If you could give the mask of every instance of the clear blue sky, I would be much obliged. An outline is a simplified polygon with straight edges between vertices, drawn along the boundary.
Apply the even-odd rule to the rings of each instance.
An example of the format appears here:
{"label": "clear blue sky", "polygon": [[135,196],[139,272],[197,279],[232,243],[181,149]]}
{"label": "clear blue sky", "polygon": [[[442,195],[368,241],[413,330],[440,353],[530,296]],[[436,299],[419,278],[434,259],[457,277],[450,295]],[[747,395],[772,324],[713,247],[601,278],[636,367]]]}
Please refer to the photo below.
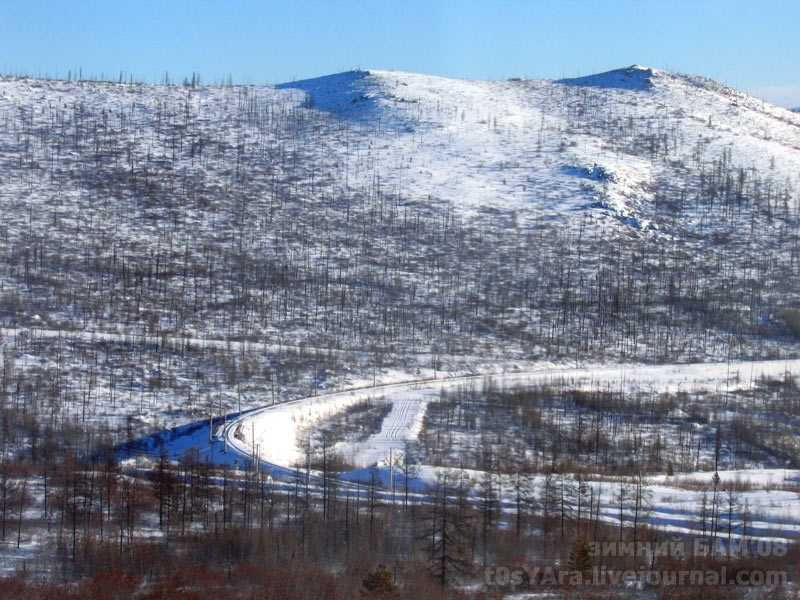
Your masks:
{"label": "clear blue sky", "polygon": [[166,73],[177,82],[197,71],[205,84],[228,80],[241,83],[275,83],[318,76],[356,68],[392,69],[475,79],[503,79],[513,76],[544,78],[585,75],[635,64],[703,75],[785,106],[800,106],[800,0],[242,0],[0,0],[0,71],[6,74],[66,77],[81,71],[84,77],[124,78],[160,82]]}

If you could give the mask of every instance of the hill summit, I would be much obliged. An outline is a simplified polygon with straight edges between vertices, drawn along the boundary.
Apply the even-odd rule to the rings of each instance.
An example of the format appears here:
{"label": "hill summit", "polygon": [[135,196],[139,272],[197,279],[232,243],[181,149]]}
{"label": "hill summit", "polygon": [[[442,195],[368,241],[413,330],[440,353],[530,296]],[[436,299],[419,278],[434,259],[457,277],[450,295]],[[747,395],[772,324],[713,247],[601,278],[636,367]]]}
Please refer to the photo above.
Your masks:
{"label": "hill summit", "polygon": [[654,72],[653,69],[637,65],[633,65],[627,68],[619,69],[584,77],[558,80],[558,82],[569,85],[584,86],[590,86],[604,88],[613,88],[629,90],[647,90],[652,89]]}
{"label": "hill summit", "polygon": [[592,206],[628,225],[663,230],[668,226],[654,202],[654,192],[669,196],[689,180],[696,181],[705,166],[724,159],[726,167],[751,173],[784,172],[796,183],[798,170],[798,121],[794,114],[701,77],[678,75],[637,65],[587,77],[557,80],[470,81],[391,71],[357,71],[281,85],[303,92],[306,107],[328,112],[346,120],[358,120],[379,137],[388,134],[381,153],[389,163],[403,168],[382,168],[381,181],[400,184],[409,196],[435,196],[468,210],[484,205],[507,209],[561,212],[565,209]]}

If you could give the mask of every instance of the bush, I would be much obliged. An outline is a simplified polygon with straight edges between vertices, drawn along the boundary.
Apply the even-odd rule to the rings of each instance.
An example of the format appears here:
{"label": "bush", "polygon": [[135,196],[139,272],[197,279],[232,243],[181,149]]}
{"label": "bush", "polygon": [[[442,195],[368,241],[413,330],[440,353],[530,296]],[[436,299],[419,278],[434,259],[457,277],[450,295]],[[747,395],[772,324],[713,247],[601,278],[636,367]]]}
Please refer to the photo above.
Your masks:
{"label": "bush", "polygon": [[374,571],[366,576],[362,583],[364,589],[371,595],[379,595],[390,594],[396,591],[397,587],[394,583],[392,574],[385,564],[379,564]]}

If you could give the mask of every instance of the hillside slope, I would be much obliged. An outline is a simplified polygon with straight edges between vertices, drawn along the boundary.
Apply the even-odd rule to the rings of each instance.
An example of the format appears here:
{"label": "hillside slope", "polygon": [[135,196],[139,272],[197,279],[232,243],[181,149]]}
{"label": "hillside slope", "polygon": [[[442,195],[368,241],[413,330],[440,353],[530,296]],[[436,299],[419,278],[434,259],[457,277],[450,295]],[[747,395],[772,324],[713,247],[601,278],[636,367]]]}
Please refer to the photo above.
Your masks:
{"label": "hillside slope", "polygon": [[[573,80],[468,81],[383,71],[358,71],[277,86],[189,87],[1,78],[0,83],[0,310],[11,376],[46,381],[71,416],[114,415],[127,427],[152,427],[155,418],[177,423],[198,412],[237,410],[273,399],[405,374],[409,377],[507,368],[513,362],[595,360],[684,361],[726,357],[796,357],[800,332],[800,206],[800,116],[699,77],[635,67]],[[113,398],[122,395],[130,401],[116,407]]]}
{"label": "hillside slope", "polygon": [[363,72],[343,74],[282,86],[302,90],[307,98],[305,105],[372,128],[373,135],[389,134],[380,153],[392,157],[380,171],[386,185],[395,185],[408,197],[434,195],[460,206],[495,206],[506,210],[527,209],[535,215],[549,206],[561,212],[568,208],[580,208],[585,200],[608,200],[612,215],[624,217],[638,212],[648,217],[648,223],[666,226],[653,203],[657,191],[662,197],[696,183],[701,173],[715,164],[735,174],[744,169],[744,186],[749,177],[767,179],[770,173],[787,174],[792,191],[797,183],[800,122],[791,112],[765,103],[703,78],[683,76],[637,66],[588,77],[555,82],[513,80],[506,82],[465,81],[394,72]]}

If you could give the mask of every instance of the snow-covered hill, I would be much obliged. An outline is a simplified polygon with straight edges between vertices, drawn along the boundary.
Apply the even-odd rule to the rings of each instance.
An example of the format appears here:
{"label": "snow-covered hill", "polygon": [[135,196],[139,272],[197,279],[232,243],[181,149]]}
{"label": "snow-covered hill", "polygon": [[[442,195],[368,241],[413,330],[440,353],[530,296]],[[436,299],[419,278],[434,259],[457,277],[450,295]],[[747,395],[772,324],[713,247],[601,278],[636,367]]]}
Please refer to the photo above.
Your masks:
{"label": "snow-covered hill", "polygon": [[[383,71],[358,71],[276,86],[174,86],[0,78],[0,414],[4,467],[19,491],[13,509],[18,543],[3,545],[0,568],[25,573],[27,562],[78,566],[77,542],[100,518],[100,532],[123,557],[138,536],[163,535],[173,556],[170,526],[146,507],[166,506],[162,488],[111,533],[123,504],[114,509],[83,463],[116,449],[171,450],[164,458],[201,457],[242,467],[251,456],[295,463],[305,435],[310,463],[313,430],[323,436],[324,466],[329,448],[341,452],[356,468],[397,452],[397,441],[438,438],[427,416],[442,413],[436,385],[407,384],[389,405],[354,402],[377,391],[378,384],[474,375],[531,381],[529,372],[583,372],[596,396],[649,404],[653,416],[672,406],[659,423],[621,403],[607,410],[573,388],[559,387],[547,400],[545,417],[579,441],[590,432],[597,469],[601,427],[640,423],[637,447],[659,455],[687,450],[673,469],[689,472],[709,456],[731,470],[768,465],[798,469],[795,374],[764,378],[738,389],[727,370],[734,361],[777,360],[776,374],[798,356],[800,328],[800,116],[705,79],[636,66],[580,79],[479,82]],[[713,362],[726,367],[726,377],[682,395],[647,386],[593,389],[597,373],[677,369],[677,381]],[[486,406],[506,423],[499,430],[476,414],[456,441],[501,450],[526,445],[516,411]],[[684,529],[701,494],[684,487],[656,487],[661,520]],[[757,515],[796,530],[794,480],[779,490],[744,497],[770,507]],[[100,462],[129,500],[150,486],[132,487],[111,461]],[[536,458],[562,459],[574,446],[553,447]],[[68,474],[86,470],[93,478],[84,489]],[[232,415],[271,407],[225,428]],[[455,448],[430,445],[442,464]],[[616,454],[623,447],[603,433],[604,448]],[[238,455],[213,436],[227,431]],[[208,502],[202,527],[218,523]],[[231,523],[222,491],[221,524]],[[341,423],[351,428],[343,439],[332,432]],[[596,497],[611,502],[609,487]]]}
{"label": "snow-covered hill", "polygon": [[544,211],[559,213],[588,206],[596,208],[594,216],[610,215],[638,227],[670,228],[667,216],[657,204],[656,195],[667,196],[696,183],[704,170],[723,160],[725,169],[764,179],[777,172],[792,191],[797,187],[800,168],[800,119],[787,111],[700,77],[684,76],[638,66],[592,76],[556,81],[511,80],[506,82],[469,81],[383,71],[349,73],[281,86],[304,91],[307,105],[345,119],[371,123],[381,161],[380,174],[383,184],[411,198],[433,196],[450,202],[460,209],[479,210],[492,207],[534,218]]}
{"label": "snow-covered hill", "polygon": [[85,401],[82,357],[102,346],[107,364],[90,376],[97,397],[122,393],[138,400],[109,411],[145,427],[155,420],[181,421],[212,403],[217,413],[259,405],[264,398],[302,396],[370,381],[505,369],[510,364],[591,360],[695,361],[726,357],[780,357],[797,355],[800,245],[800,116],[702,78],[637,66],[572,80],[467,81],[401,72],[357,71],[274,86],[166,86],[3,78],[0,82],[1,315],[8,353],[22,375],[41,372],[60,381],[61,401],[91,416],[109,410]]}

